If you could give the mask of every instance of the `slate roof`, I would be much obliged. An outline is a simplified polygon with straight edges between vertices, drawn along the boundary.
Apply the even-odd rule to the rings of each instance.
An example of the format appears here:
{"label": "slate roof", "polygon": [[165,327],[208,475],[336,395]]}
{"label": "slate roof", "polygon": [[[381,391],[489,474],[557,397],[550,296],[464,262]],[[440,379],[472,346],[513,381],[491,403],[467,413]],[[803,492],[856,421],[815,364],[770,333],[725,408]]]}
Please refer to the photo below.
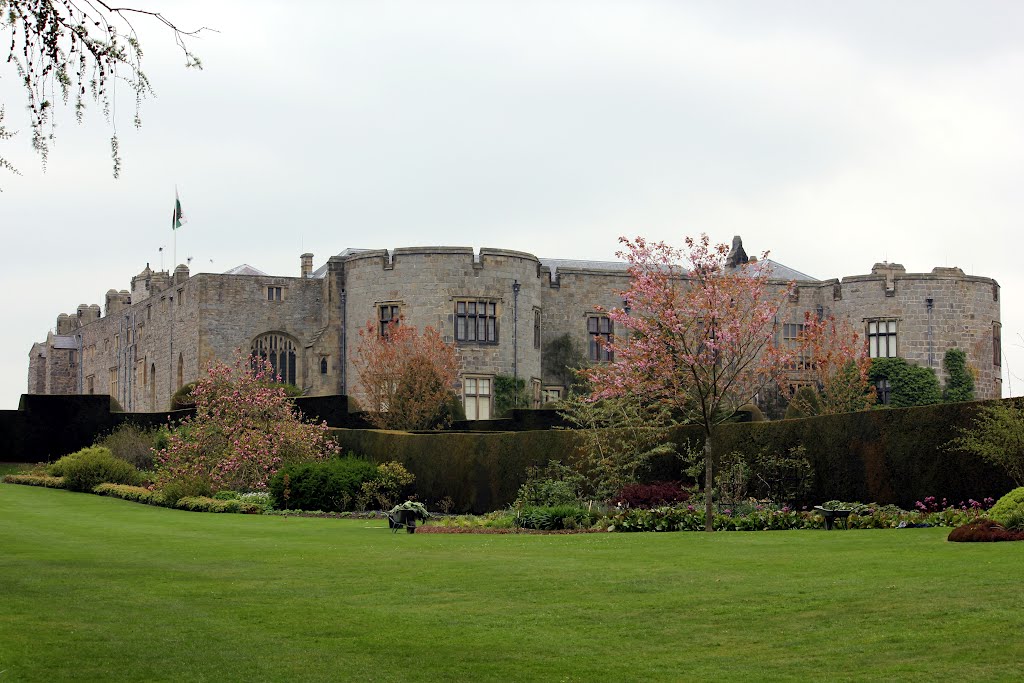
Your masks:
{"label": "slate roof", "polygon": [[54,335],[52,345],[54,349],[78,349],[78,341],[75,336],[65,335]]}
{"label": "slate roof", "polygon": [[264,272],[247,264],[242,264],[222,273],[229,275],[246,275],[267,276],[267,273]]}
{"label": "slate roof", "polygon": [[[620,272],[628,271],[628,264],[621,261],[602,261],[540,258],[542,266],[550,267],[552,275],[552,281],[557,280],[557,272],[559,268],[570,269],[577,269]],[[773,279],[816,282],[818,279],[772,260],[768,259],[770,275]]]}

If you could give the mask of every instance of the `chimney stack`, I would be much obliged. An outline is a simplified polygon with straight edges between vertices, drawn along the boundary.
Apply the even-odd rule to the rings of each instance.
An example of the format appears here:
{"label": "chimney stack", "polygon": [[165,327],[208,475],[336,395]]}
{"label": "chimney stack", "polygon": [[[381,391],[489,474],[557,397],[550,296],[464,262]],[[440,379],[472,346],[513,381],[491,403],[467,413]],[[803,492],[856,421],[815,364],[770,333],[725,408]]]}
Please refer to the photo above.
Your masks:
{"label": "chimney stack", "polygon": [[310,278],[312,273],[313,254],[311,253],[305,253],[301,255],[301,278]]}

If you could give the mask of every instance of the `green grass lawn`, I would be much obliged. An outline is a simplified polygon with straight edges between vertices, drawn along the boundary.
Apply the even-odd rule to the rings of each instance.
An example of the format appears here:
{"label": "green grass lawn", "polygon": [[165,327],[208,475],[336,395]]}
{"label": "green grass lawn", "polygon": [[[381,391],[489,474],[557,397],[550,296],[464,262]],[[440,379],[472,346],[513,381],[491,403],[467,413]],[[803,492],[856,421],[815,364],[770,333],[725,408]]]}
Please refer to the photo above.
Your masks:
{"label": "green grass lawn", "polygon": [[391,534],[380,522],[189,513],[57,490],[0,484],[0,682],[36,680],[341,681],[691,681],[1019,680],[1024,666],[1024,543],[948,544],[943,529],[522,536]]}

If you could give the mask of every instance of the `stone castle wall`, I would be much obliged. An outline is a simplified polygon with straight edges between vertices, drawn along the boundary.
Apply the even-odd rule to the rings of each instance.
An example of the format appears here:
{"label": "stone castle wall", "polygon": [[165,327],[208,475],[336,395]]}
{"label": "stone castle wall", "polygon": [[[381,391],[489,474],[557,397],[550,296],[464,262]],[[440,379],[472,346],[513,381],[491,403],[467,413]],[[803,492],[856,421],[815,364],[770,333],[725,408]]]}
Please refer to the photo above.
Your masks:
{"label": "stone castle wall", "polygon": [[[363,252],[344,259],[346,335],[348,345],[347,384],[357,395],[358,376],[353,360],[360,340],[359,331],[370,320],[376,326],[381,304],[398,305],[407,323],[422,328],[429,325],[438,330],[446,342],[455,342],[455,307],[458,300],[484,300],[496,303],[498,343],[457,342],[463,365],[463,374],[514,375],[513,347],[518,353],[518,377],[529,382],[541,378],[540,350],[533,345],[533,310],[541,308],[542,290],[537,257],[526,253],[495,249],[481,249],[478,259],[471,248],[427,247]],[[521,284],[517,305],[512,286],[514,280]],[[519,322],[514,326],[516,308]]]}
{"label": "stone castle wall", "polygon": [[[230,360],[236,348],[246,349],[261,333],[281,333],[294,340],[298,349],[297,383],[310,395],[358,393],[354,359],[366,321],[378,324],[380,304],[397,305],[409,325],[437,327],[446,341],[455,342],[455,305],[458,300],[486,300],[496,304],[498,335],[497,343],[458,342],[465,375],[512,375],[516,369],[522,380],[552,384],[554,378],[541,376],[543,346],[568,333],[585,358],[588,352],[587,318],[599,307],[622,308],[629,275],[620,266],[562,261],[554,271],[529,253],[487,248],[423,247],[346,253],[329,259],[327,266],[311,277],[310,255],[303,255],[302,277],[200,273],[192,278],[184,265],[171,274],[146,271],[132,279],[132,290],[107,291],[104,317],[97,306],[80,305],[75,315],[61,315],[46,342],[34,345],[29,358],[29,393],[112,393],[126,410],[164,410],[179,385],[196,380],[210,359]],[[870,274],[823,281],[801,280],[779,315],[779,323],[802,323],[805,314],[836,315],[864,334],[871,319],[897,320],[899,357],[934,369],[943,381],[942,357],[949,348],[963,348],[975,375],[977,398],[1001,396],[1000,368],[993,347],[993,328],[999,325],[999,286],[990,278],[967,276],[956,268],[938,268],[930,273],[909,273],[896,264],[877,264]],[[540,313],[542,343],[538,349],[534,337],[534,312]],[[281,299],[268,300],[267,287],[281,288]],[[513,341],[513,321],[518,307],[517,341]],[[511,286],[519,282],[518,306]],[[67,349],[70,338],[81,351]]]}

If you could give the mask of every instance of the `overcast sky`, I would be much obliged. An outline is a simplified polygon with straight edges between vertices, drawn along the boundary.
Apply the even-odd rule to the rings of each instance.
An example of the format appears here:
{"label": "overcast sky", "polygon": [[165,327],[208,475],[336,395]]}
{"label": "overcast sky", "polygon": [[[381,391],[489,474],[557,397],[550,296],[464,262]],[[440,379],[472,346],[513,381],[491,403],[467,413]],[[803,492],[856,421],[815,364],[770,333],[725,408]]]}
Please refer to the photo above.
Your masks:
{"label": "overcast sky", "polygon": [[172,269],[170,217],[176,183],[189,221],[178,234],[177,262],[191,258],[192,272],[221,272],[245,262],[272,274],[298,275],[300,253],[311,250],[317,266],[346,247],[387,248],[427,244],[519,249],[544,257],[613,259],[620,234],[681,242],[684,235],[706,232],[723,243],[740,234],[749,254],[769,250],[773,259],[820,279],[868,273],[873,263],[889,259],[916,273],[947,265],[996,279],[1002,287],[1005,395],[1024,395],[1024,367],[1020,217],[1024,216],[1024,2],[721,2],[566,1],[160,2],[138,1],[187,28],[205,25],[218,29],[191,44],[206,68],[187,71],[167,32],[141,18],[137,23],[156,97],[144,103],[141,130],[132,127],[132,97],[123,89],[114,115],[124,160],[121,180],[111,179],[108,126],[96,110],[80,127],[69,110],[59,112],[57,139],[45,174],[30,148],[24,98],[11,68],[0,63],[0,102],[6,105],[6,126],[21,132],[0,150],[24,175],[0,174],[0,223],[4,239],[0,277],[8,311],[0,340],[0,408],[14,408],[26,388],[29,347],[82,302],[101,304],[108,288],[124,289],[147,263]]}

